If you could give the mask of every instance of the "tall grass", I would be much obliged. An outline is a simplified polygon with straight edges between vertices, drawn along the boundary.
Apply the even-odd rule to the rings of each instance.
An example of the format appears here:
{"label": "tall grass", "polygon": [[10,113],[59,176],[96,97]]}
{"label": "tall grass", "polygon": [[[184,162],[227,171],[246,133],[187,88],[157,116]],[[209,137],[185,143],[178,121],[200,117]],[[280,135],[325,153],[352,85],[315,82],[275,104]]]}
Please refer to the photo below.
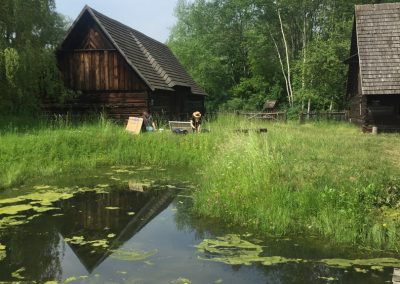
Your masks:
{"label": "tall grass", "polygon": [[93,169],[97,167],[110,165],[147,165],[163,167],[174,166],[185,168],[193,168],[202,166],[211,153],[214,137],[210,135],[173,135],[169,132],[159,133],[152,133],[135,136],[126,132],[123,127],[101,118],[96,121],[78,124],[66,122],[67,121],[38,122],[38,126],[23,130],[17,126],[11,128],[0,136],[0,188],[11,187],[22,183],[35,176],[45,177],[68,172],[76,172],[81,173],[86,170]]}
{"label": "tall grass", "polygon": [[300,234],[298,233],[323,235],[337,241],[382,248],[398,249],[400,223],[398,218],[388,218],[387,209],[396,210],[400,203],[400,135],[388,135],[374,136],[363,134],[356,128],[348,124],[324,123],[301,125],[289,123],[268,125],[269,131],[267,136],[252,134],[228,134],[209,163],[205,168],[201,186],[195,193],[195,211],[199,214],[219,218],[227,222],[245,225],[260,232],[277,235]]}
{"label": "tall grass", "polygon": [[[278,124],[250,121],[229,116],[224,116],[206,126],[212,132],[196,135],[174,135],[168,131],[134,136],[124,131],[123,127],[109,122],[103,118],[78,124],[61,119],[50,122],[41,122],[28,128],[21,128],[18,123],[2,125],[0,131],[0,188],[18,185],[35,176],[45,177],[68,172],[83,172],[88,169],[109,165],[147,165],[163,167],[180,167],[190,173],[197,171],[199,188],[194,192],[194,212],[199,215],[219,218],[225,222],[244,225],[255,231],[277,235],[303,234],[318,234],[339,242],[345,242],[377,248],[399,249],[400,209],[400,135],[385,135],[373,136],[360,133],[359,129],[347,124],[323,123],[300,125],[296,123]],[[234,131],[243,128],[250,129],[268,127],[268,134],[245,133]]]}

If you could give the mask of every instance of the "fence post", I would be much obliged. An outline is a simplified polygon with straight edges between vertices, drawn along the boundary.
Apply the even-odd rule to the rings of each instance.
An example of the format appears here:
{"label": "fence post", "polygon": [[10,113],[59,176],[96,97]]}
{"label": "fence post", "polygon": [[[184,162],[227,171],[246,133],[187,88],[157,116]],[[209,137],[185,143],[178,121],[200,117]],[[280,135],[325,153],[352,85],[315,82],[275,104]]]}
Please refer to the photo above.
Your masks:
{"label": "fence post", "polygon": [[304,123],[304,115],[301,111],[299,114],[299,123],[302,124]]}

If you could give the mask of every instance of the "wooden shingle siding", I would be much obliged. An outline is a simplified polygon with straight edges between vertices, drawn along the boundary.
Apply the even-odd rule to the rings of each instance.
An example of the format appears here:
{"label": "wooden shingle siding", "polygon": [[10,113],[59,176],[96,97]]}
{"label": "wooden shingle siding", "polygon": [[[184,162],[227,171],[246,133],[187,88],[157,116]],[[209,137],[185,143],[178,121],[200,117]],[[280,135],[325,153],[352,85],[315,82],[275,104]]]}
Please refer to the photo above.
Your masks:
{"label": "wooden shingle siding", "polygon": [[356,20],[357,37],[358,51],[362,82],[362,95],[373,95],[400,94],[400,3],[392,3],[390,4],[366,5],[356,6],[356,10],[355,14]]}

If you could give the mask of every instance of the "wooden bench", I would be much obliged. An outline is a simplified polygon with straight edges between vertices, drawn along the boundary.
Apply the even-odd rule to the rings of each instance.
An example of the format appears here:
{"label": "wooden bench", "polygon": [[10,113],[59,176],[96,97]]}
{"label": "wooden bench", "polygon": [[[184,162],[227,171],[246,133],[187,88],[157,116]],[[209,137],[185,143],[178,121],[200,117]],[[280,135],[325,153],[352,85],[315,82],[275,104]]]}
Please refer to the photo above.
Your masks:
{"label": "wooden bench", "polygon": [[190,122],[182,121],[169,121],[169,126],[172,132],[177,133],[183,133],[181,134],[188,133],[192,133],[193,131]]}

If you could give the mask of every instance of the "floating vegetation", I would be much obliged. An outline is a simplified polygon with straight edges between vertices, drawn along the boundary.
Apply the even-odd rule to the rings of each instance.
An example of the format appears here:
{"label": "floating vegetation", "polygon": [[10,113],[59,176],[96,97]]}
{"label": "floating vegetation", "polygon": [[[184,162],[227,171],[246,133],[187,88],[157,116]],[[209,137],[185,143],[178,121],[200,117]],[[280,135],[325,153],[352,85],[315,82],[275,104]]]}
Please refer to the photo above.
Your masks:
{"label": "floating vegetation", "polygon": [[47,185],[39,185],[32,187],[36,190],[40,190],[47,189],[51,188],[51,186]]}
{"label": "floating vegetation", "polygon": [[78,278],[74,276],[72,276],[67,278],[66,278],[64,282],[64,283],[68,283],[73,282],[78,280]]}
{"label": "floating vegetation", "polygon": [[128,183],[129,189],[132,191],[144,192],[145,191],[151,187],[151,184],[149,183],[143,183],[132,180],[129,180]]}
{"label": "floating vegetation", "polygon": [[333,281],[337,281],[339,279],[335,277],[325,277],[319,276],[318,279],[324,280],[329,282]]}
{"label": "floating vegetation", "polygon": [[193,282],[189,280],[189,279],[181,277],[179,277],[179,278],[171,282],[171,284],[190,284]]}
{"label": "floating vegetation", "polygon": [[26,204],[22,204],[24,205],[17,205],[7,206],[0,208],[0,215],[15,215],[20,213],[23,212],[31,210],[34,208],[32,205]]}
{"label": "floating vegetation", "polygon": [[353,269],[357,272],[362,273],[367,273],[368,271],[368,270],[356,267]]}
{"label": "floating vegetation", "polygon": [[1,261],[6,258],[6,246],[1,244],[0,242],[0,261]]}
{"label": "floating vegetation", "polygon": [[108,233],[107,238],[113,238],[117,235],[113,233],[109,234]]}
{"label": "floating vegetation", "polygon": [[387,267],[400,268],[400,261],[399,259],[391,258],[375,258],[371,259],[356,259],[352,260],[348,259],[324,259],[320,260],[320,262],[327,265],[328,266],[342,268],[349,268],[353,266],[368,266],[377,268],[378,267]]}
{"label": "floating vegetation", "polygon": [[135,215],[135,212],[127,212],[127,215],[131,216]]}
{"label": "floating vegetation", "polygon": [[223,237],[219,237],[216,239],[206,239],[198,245],[196,246],[199,251],[206,253],[207,257],[201,259],[226,263],[226,264],[237,265],[250,265],[255,262],[259,262],[267,266],[284,263],[295,262],[304,262],[303,260],[297,259],[292,259],[276,256],[267,257],[259,255],[263,252],[262,246],[250,242],[245,240],[241,239],[239,235],[230,234]]}
{"label": "floating vegetation", "polygon": [[179,278],[178,279],[171,282],[171,284],[190,284],[192,283],[189,279],[181,277]]}
{"label": "floating vegetation", "polygon": [[19,269],[12,273],[11,276],[14,278],[22,280],[26,278],[25,277],[21,275],[24,271],[25,272],[26,269],[23,267]]}
{"label": "floating vegetation", "polygon": [[148,252],[142,252],[134,250],[116,250],[112,251],[114,252],[111,256],[112,258],[120,260],[129,261],[134,261],[145,260],[150,257],[158,253],[158,249]]}
{"label": "floating vegetation", "polygon": [[28,223],[28,220],[27,220],[25,215],[19,215],[15,216],[7,216],[0,219],[0,229],[3,229],[11,226],[15,226],[22,225]]}
{"label": "floating vegetation", "polygon": [[109,247],[108,240],[106,239],[94,240],[90,241],[84,240],[86,239],[82,236],[74,236],[71,238],[66,238],[64,239],[67,243],[82,246],[89,245],[93,247],[100,247],[105,249]]}
{"label": "floating vegetation", "polygon": [[111,186],[108,184],[99,184],[95,187],[103,188],[107,188]]}
{"label": "floating vegetation", "polygon": [[118,210],[121,208],[119,207],[105,207],[106,210]]}

